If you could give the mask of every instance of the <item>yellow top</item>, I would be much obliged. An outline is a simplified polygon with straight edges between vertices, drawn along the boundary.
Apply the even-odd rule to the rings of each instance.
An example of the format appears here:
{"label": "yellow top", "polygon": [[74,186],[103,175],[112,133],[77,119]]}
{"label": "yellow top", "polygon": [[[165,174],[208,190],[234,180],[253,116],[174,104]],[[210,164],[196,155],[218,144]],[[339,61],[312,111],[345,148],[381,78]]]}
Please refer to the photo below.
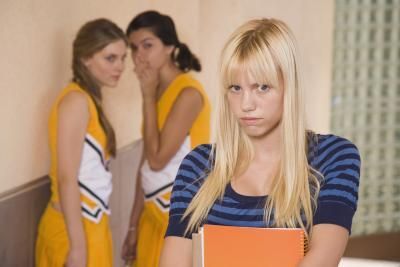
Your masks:
{"label": "yellow top", "polygon": [[103,212],[109,213],[108,206],[108,200],[112,189],[111,180],[111,174],[108,170],[108,161],[109,155],[106,151],[106,135],[100,123],[97,110],[91,97],[77,83],[69,83],[61,92],[54,104],[50,115],[48,128],[49,130],[49,143],[51,155],[51,166],[50,171],[52,202],[59,202],[59,195],[57,179],[57,141],[58,107],[61,100],[70,92],[81,92],[87,97],[89,113],[89,121],[87,127],[82,154],[81,163],[77,179],[81,192],[83,216],[95,221],[100,220]]}
{"label": "yellow top", "polygon": [[201,94],[203,102],[203,107],[192,125],[186,138],[178,150],[163,169],[159,171],[155,171],[150,168],[147,160],[144,161],[141,170],[142,187],[144,191],[146,200],[154,202],[162,212],[167,212],[169,208],[169,202],[171,189],[179,167],[185,156],[195,147],[201,144],[209,143],[210,133],[210,105],[206,94],[203,89],[201,84],[190,75],[186,73],[177,76],[171,83],[157,102],[157,111],[158,127],[161,131],[165,123],[170,111],[181,92],[187,88],[193,88]]}
{"label": "yellow top", "polygon": [[194,122],[190,130],[189,135],[190,135],[191,147],[193,148],[200,144],[209,143],[210,133],[210,114],[211,110],[208,98],[201,84],[188,73],[183,73],[176,77],[174,81],[170,84],[159,100],[157,104],[158,124],[159,129],[162,129],[170,111],[174,103],[181,92],[183,90],[187,88],[194,88],[201,94],[203,102],[203,108]]}

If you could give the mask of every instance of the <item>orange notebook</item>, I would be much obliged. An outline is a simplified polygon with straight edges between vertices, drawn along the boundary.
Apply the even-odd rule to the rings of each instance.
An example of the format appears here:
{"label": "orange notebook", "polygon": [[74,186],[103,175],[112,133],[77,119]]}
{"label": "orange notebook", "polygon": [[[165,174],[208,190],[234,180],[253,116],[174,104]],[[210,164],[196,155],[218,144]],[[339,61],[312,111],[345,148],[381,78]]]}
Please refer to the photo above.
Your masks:
{"label": "orange notebook", "polygon": [[227,226],[205,225],[200,230],[198,234],[193,234],[193,267],[291,267],[295,267],[304,256],[307,247],[307,243],[304,231],[298,228],[293,229],[285,228],[258,228]]}

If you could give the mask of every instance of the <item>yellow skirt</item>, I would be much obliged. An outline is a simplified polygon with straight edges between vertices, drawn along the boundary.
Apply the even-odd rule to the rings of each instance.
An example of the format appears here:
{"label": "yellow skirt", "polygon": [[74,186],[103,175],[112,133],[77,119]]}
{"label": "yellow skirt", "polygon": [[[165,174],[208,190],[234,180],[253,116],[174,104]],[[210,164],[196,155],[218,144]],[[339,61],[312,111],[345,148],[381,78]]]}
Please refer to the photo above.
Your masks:
{"label": "yellow skirt", "polygon": [[133,267],[155,267],[159,266],[159,260],[163,244],[164,238],[165,233],[168,225],[168,212],[164,212],[159,209],[153,202],[146,202],[139,222],[138,235],[137,252],[137,256],[136,260],[133,264]]}
{"label": "yellow skirt", "polygon": [[[36,267],[60,267],[64,266],[69,248],[69,244],[66,226],[64,221],[63,214],[55,209],[49,204],[46,209],[39,225],[38,236],[36,242],[36,246],[35,257]],[[98,224],[92,222],[84,218],[84,229],[86,234],[88,267],[112,267],[112,240],[109,225],[109,218],[105,213]]]}

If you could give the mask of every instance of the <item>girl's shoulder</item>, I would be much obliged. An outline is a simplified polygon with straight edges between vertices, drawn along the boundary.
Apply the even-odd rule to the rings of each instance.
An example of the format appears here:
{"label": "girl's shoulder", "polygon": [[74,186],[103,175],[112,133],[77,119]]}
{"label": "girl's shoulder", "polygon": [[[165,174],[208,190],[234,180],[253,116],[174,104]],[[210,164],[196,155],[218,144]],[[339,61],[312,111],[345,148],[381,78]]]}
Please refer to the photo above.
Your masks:
{"label": "girl's shoulder", "polygon": [[91,104],[91,99],[88,93],[81,88],[78,84],[74,82],[71,82],[63,88],[59,93],[55,103],[56,107],[62,101],[66,99],[76,99],[87,100],[85,101],[89,104]]}
{"label": "girl's shoulder", "polygon": [[87,93],[76,84],[72,82],[66,86],[62,89],[61,89],[52,105],[52,110],[51,114],[53,115],[57,114],[60,106],[68,106],[72,105],[72,106],[84,104],[84,105],[88,106],[88,100]]}
{"label": "girl's shoulder", "polygon": [[204,89],[202,84],[193,76],[189,73],[183,73],[179,75],[175,78],[175,80],[170,84],[170,88],[175,90],[179,92],[184,89],[188,88],[192,88],[197,90],[201,92],[202,94]]}
{"label": "girl's shoulder", "polygon": [[204,175],[208,173],[210,170],[212,166],[212,145],[210,144],[201,144],[196,147],[190,152],[186,155],[181,164],[181,169],[192,172],[195,176],[199,177]]}
{"label": "girl's shoulder", "polygon": [[358,182],[360,177],[361,159],[358,149],[351,141],[343,137],[331,134],[322,135],[315,133],[311,141],[309,139],[309,147],[308,152],[310,166],[324,176],[324,183],[340,183],[342,184],[351,182],[355,188],[358,187]]}
{"label": "girl's shoulder", "polygon": [[309,143],[313,145],[317,145],[319,147],[327,145],[331,145],[335,143],[343,142],[344,143],[351,144],[354,146],[355,146],[351,141],[343,137],[337,135],[331,134],[321,134],[312,132],[308,132],[307,138],[308,138]]}
{"label": "girl's shoulder", "polygon": [[349,140],[343,137],[332,134],[323,134],[309,133],[308,138],[308,150],[309,162],[313,165],[319,165],[331,163],[331,164],[338,160],[350,160],[354,159],[360,161],[359,151],[355,144]]}
{"label": "girl's shoulder", "polygon": [[194,148],[192,151],[188,153],[182,161],[175,180],[174,184],[174,191],[179,190],[186,190],[189,186],[195,194],[200,187],[204,180],[208,175],[211,169],[212,165],[211,150],[212,152],[212,145],[208,144],[203,144]]}

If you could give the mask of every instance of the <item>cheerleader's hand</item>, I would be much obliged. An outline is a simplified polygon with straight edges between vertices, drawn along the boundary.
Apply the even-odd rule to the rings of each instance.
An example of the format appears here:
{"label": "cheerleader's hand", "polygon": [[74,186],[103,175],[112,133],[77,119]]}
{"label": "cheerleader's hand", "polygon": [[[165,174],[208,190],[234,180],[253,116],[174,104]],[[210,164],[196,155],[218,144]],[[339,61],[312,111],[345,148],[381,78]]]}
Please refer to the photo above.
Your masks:
{"label": "cheerleader's hand", "polygon": [[86,251],[83,249],[75,249],[71,248],[68,253],[67,259],[65,265],[65,267],[86,267],[87,265]]}
{"label": "cheerleader's hand", "polygon": [[159,71],[151,66],[150,66],[149,62],[146,61],[136,57],[135,62],[135,66],[134,71],[140,83],[140,86],[143,98],[155,98],[157,93],[157,89],[159,84]]}
{"label": "cheerleader's hand", "polygon": [[132,263],[136,258],[137,244],[137,233],[136,228],[128,230],[122,249],[122,251],[121,256],[127,265]]}

